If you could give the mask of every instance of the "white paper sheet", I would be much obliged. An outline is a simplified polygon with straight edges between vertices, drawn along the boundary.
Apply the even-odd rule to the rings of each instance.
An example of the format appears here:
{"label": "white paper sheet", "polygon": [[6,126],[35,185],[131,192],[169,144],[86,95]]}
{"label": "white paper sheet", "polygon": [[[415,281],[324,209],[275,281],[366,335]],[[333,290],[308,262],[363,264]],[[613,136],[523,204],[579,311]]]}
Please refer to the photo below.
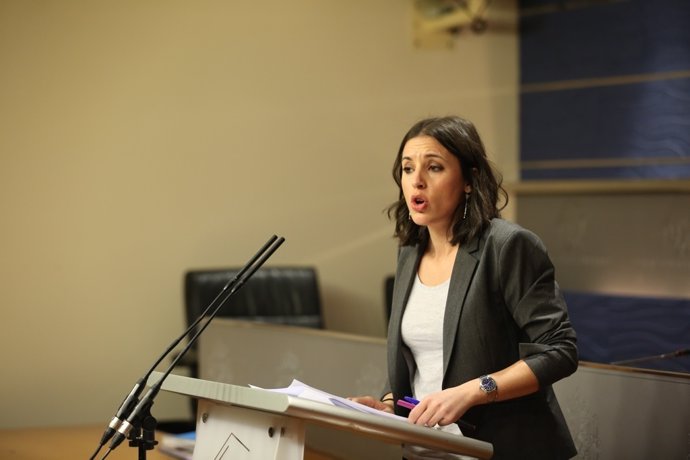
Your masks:
{"label": "white paper sheet", "polygon": [[294,379],[288,387],[283,388],[271,389],[261,388],[256,386],[250,385],[251,388],[256,388],[302,398],[335,406],[354,410],[407,422],[406,418],[383,411],[378,410],[345,398],[330,394],[324,391],[312,387],[298,380]]}

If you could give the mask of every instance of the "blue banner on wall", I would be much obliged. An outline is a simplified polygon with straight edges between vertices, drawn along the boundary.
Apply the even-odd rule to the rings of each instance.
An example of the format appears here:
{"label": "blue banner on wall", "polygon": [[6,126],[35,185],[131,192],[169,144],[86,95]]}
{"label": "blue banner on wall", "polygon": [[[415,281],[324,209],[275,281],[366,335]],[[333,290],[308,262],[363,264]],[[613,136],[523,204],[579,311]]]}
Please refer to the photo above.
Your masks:
{"label": "blue banner on wall", "polygon": [[520,143],[522,179],[690,179],[690,26],[690,2],[677,0],[606,2],[594,2],[585,7],[567,8],[568,2],[521,1],[521,78]]}
{"label": "blue banner on wall", "polygon": [[595,293],[564,291],[572,323],[578,336],[578,347],[581,360],[603,363],[610,363],[647,358],[630,366],[652,369],[690,373],[690,353],[673,356],[674,352],[690,350],[690,299],[678,299],[606,295]]}

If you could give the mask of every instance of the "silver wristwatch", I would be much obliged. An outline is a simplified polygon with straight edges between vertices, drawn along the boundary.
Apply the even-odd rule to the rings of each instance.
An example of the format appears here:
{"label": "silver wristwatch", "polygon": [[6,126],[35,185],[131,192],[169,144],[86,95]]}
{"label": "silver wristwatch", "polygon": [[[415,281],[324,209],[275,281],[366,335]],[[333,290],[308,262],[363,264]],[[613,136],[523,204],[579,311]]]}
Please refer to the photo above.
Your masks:
{"label": "silver wristwatch", "polygon": [[495,402],[498,397],[498,388],[496,382],[491,375],[484,375],[479,377],[480,383],[480,388],[487,396],[489,402]]}

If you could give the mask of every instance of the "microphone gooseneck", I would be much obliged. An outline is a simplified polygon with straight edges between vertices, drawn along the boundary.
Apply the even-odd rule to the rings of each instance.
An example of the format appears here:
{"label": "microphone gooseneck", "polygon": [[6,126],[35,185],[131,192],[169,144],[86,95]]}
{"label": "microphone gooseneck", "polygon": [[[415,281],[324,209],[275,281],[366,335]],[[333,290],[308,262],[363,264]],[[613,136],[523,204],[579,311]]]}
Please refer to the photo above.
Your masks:
{"label": "microphone gooseneck", "polygon": [[[284,238],[273,235],[232,279],[228,281],[218,294],[191,325],[178,337],[170,344],[144,375],[135,384],[129,394],[122,403],[106,429],[96,450],[89,460],[95,459],[102,447],[112,439],[108,450],[102,459],[104,459],[127,437],[139,418],[146,415],[149,411],[154,399],[160,390],[164,381],[218,313],[227,300],[244,285],[247,280],[264,264],[284,241]],[[162,376],[148,391],[143,398],[139,399],[151,374],[163,360],[167,356],[176,348],[182,340],[196,330],[189,340],[186,346],[178,353]],[[197,331],[196,328],[205,317],[206,321]]]}
{"label": "microphone gooseneck", "polygon": [[616,365],[628,365],[641,363],[649,361],[671,359],[683,356],[690,354],[690,348],[684,348],[686,349],[681,349],[670,352],[654,355],[625,360],[611,362],[611,364]]}

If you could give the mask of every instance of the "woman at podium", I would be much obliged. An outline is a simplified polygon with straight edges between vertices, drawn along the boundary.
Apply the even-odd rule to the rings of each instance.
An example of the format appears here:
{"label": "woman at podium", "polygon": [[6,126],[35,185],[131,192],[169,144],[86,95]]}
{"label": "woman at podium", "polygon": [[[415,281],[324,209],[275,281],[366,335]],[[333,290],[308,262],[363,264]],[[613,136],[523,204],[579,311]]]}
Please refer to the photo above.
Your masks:
{"label": "woman at podium", "polygon": [[[577,367],[576,335],[571,325],[565,303],[558,286],[553,265],[541,240],[533,233],[500,218],[501,204],[508,200],[499,175],[492,168],[474,124],[462,118],[451,116],[421,120],[405,134],[394,162],[393,177],[399,188],[399,198],[389,209],[389,215],[395,222],[395,235],[400,245],[388,335],[388,371],[390,388],[380,400],[370,397],[353,398],[370,406],[407,416],[411,423],[437,428],[493,443],[495,459],[567,459],[577,453],[551,384],[573,373]],[[441,458],[438,454],[407,449],[405,458]]]}

